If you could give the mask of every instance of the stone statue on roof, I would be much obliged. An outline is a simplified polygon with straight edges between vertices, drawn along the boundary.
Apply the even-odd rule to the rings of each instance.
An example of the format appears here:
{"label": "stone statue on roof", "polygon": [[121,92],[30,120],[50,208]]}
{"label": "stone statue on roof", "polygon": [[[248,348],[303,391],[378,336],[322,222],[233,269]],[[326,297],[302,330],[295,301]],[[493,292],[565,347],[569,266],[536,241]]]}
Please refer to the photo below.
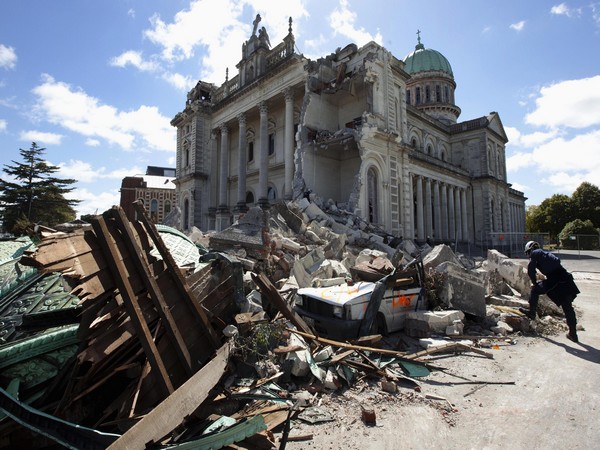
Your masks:
{"label": "stone statue on roof", "polygon": [[252,36],[255,36],[257,31],[258,25],[261,20],[261,18],[260,14],[257,14],[255,19],[253,22],[253,29]]}

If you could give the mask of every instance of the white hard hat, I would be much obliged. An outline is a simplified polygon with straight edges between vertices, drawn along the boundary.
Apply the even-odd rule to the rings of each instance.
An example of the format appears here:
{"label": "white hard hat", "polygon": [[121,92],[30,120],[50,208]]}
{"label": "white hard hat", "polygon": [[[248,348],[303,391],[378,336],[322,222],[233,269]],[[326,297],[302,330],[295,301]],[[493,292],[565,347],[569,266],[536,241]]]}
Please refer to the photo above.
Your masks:
{"label": "white hard hat", "polygon": [[525,254],[529,254],[532,250],[541,248],[540,247],[538,242],[534,241],[528,241],[525,246]]}

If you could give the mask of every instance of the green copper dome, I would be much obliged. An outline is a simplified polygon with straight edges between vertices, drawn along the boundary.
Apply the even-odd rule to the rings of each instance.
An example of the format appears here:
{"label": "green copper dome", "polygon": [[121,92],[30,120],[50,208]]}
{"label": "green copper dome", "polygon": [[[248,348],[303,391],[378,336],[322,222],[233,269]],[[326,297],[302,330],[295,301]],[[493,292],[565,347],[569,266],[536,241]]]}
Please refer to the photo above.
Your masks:
{"label": "green copper dome", "polygon": [[451,66],[448,60],[438,51],[431,49],[426,49],[420,40],[420,36],[419,36],[417,45],[415,46],[415,50],[404,58],[405,70],[411,75],[419,72],[434,71],[442,71],[453,77],[453,74]]}

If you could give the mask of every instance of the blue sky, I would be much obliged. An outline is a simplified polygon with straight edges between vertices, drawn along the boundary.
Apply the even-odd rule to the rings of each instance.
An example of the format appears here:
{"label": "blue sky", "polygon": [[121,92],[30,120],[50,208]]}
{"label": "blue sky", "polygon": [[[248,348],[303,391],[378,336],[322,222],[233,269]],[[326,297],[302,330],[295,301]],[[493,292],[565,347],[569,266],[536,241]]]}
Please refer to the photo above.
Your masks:
{"label": "blue sky", "polygon": [[352,42],[360,46],[374,40],[402,59],[415,48],[417,29],[421,31],[422,44],[443,53],[451,63],[457,84],[456,102],[462,111],[459,121],[473,119],[497,110],[510,139],[507,149],[508,181],[528,197],[527,205],[537,204],[554,193],[570,194],[584,180],[600,186],[600,1],[446,0],[255,0],[60,0],[0,1],[0,167],[20,159],[19,148],[28,148],[33,140],[46,149],[46,159],[61,168],[60,177],[78,179],[73,197],[81,199],[78,214],[100,213],[118,203],[121,178],[143,173],[148,165],[175,167],[175,130],[168,122],[184,108],[187,91],[200,79],[220,85],[224,81],[226,67],[234,77],[242,43],[251,35],[254,16],[259,12],[274,46],[286,34],[290,15],[298,51],[311,59],[323,57]]}

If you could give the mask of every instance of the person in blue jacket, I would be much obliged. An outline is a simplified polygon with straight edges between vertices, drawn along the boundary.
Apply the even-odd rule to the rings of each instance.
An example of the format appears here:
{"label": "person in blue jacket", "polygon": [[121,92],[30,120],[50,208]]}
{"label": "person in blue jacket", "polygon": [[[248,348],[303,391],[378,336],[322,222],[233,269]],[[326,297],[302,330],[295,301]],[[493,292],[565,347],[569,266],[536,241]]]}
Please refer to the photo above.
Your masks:
{"label": "person in blue jacket", "polygon": [[[574,342],[578,342],[577,330],[576,329],[577,321],[575,312],[572,304],[575,298],[580,292],[575,283],[572,276],[562,265],[559,257],[547,251],[541,249],[539,243],[530,240],[525,246],[525,254],[529,256],[529,262],[527,272],[532,284],[529,301],[529,310],[522,308],[519,309],[532,320],[535,320],[539,296],[545,294],[558,306],[562,307],[569,330],[567,338]],[[545,280],[537,281],[537,269],[545,276]]]}

